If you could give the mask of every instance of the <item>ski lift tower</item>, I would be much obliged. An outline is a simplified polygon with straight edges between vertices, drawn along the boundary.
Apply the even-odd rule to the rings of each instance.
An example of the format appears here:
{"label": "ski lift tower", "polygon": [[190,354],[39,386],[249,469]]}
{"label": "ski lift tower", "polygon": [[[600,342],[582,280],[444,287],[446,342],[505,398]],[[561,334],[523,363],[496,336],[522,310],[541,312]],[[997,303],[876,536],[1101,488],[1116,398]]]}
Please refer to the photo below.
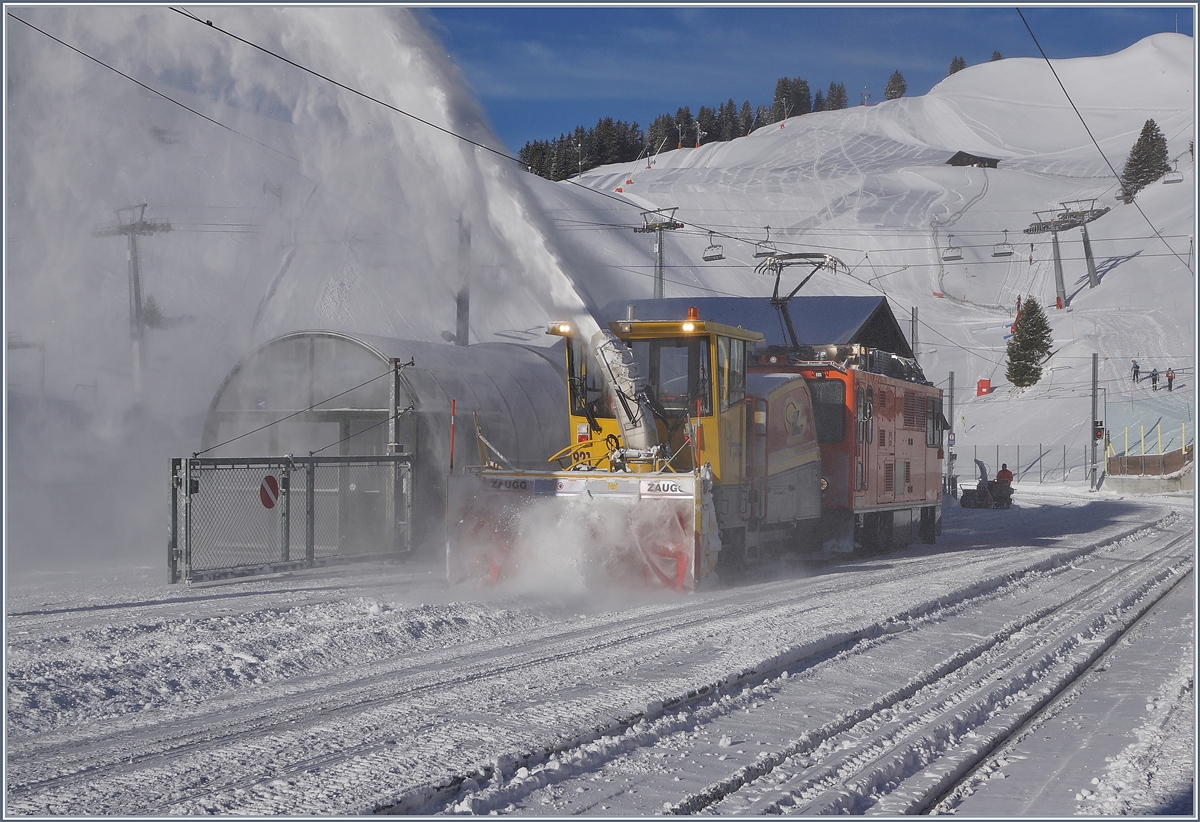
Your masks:
{"label": "ski lift tower", "polygon": [[677,207],[672,207],[642,213],[643,225],[633,229],[635,233],[655,233],[655,270],[653,299],[662,299],[664,295],[663,282],[663,231],[683,228],[684,224],[675,220],[674,217]]}
{"label": "ski lift tower", "polygon": [[133,375],[135,404],[140,405],[143,399],[142,372],[144,357],[144,323],[139,264],[136,237],[171,231],[171,226],[168,221],[156,218],[146,219],[143,214],[148,204],[116,209],[117,219],[94,230],[91,234],[96,237],[123,235],[128,237],[128,251],[130,286],[130,318],[133,349]]}
{"label": "ski lift tower", "polygon": [[1086,224],[1108,212],[1110,207],[1096,208],[1095,199],[1061,202],[1062,210],[1035,212],[1036,221],[1024,230],[1025,234],[1051,233],[1056,281],[1056,308],[1063,309],[1067,302],[1058,233],[1077,227],[1081,228],[1089,277],[1089,288],[1095,288],[1099,283],[1089,238],[1087,234]]}
{"label": "ski lift tower", "polygon": [[1068,201],[1062,203],[1065,216],[1081,229],[1083,243],[1089,278],[1089,288],[1094,288],[1098,286],[1099,282],[1089,237],[1086,228],[1086,224],[1108,212],[1111,207],[1096,208],[1096,199]]}

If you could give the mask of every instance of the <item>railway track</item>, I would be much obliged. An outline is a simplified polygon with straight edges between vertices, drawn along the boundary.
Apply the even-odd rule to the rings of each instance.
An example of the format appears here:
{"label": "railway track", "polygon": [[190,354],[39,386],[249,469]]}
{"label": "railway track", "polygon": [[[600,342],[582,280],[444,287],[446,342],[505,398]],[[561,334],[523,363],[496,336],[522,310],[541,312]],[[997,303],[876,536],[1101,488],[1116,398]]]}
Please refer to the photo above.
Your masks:
{"label": "railway track", "polygon": [[[784,706],[827,672],[932,633],[964,611],[994,606],[1028,586],[1052,586],[1090,557],[1110,554],[1126,541],[1135,553],[1182,518],[1172,516],[1134,536],[1129,526],[1112,526],[1108,538],[1018,559],[1009,549],[924,556],[869,558],[804,579],[781,580],[540,625],[518,635],[497,636],[283,680],[264,688],[234,690],[188,712],[145,711],[97,724],[8,739],[7,809],[16,813],[61,813],[84,806],[94,813],[430,813],[520,807],[563,785],[614,769],[683,734],[720,726],[751,705]],[[723,812],[787,772],[810,747],[863,724],[964,669],[1034,624],[1013,625],[948,660],[920,659],[907,686],[889,692],[892,703],[872,701],[773,750],[774,764],[756,760],[688,792],[671,785],[677,810]],[[872,598],[905,606],[882,613]],[[765,807],[775,800],[764,794],[752,801]]]}
{"label": "railway track", "polygon": [[[1108,560],[1110,573],[1003,627],[892,690],[839,712],[827,723],[808,728],[803,734],[662,807],[661,813],[735,815],[837,813],[924,813],[954,790],[960,780],[1092,664],[1145,612],[1191,572],[1190,534],[1165,533],[1134,541],[1136,560]],[[594,799],[597,781],[607,782],[615,772],[645,770],[649,749],[667,749],[688,763],[700,762],[732,738],[741,738],[730,719],[761,702],[763,711],[793,715],[788,702],[806,699],[802,688],[777,684],[753,689],[752,695],[723,704],[715,699],[663,724],[674,726],[642,731],[640,740],[614,741],[609,759],[593,750],[559,757],[560,767],[452,799],[425,809],[444,812],[506,808],[520,813],[549,805],[557,813],[620,812],[620,792],[600,790],[609,804]],[[909,628],[926,638],[937,631],[928,623],[953,622],[952,611],[995,606],[1009,594],[994,590],[961,601]],[[877,652],[904,632],[847,644],[816,664],[829,668],[854,655]],[[645,785],[643,792],[666,792],[679,775]],[[802,665],[789,667],[792,683],[803,670]]]}

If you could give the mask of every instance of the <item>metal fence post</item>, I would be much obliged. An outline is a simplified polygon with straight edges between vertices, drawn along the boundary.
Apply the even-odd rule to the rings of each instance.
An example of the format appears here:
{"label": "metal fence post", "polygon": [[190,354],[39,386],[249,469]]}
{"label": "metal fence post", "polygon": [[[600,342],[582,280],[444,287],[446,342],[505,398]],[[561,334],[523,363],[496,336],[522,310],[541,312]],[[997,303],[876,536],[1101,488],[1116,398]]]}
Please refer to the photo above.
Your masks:
{"label": "metal fence post", "polygon": [[305,559],[308,567],[313,567],[315,560],[315,504],[316,462],[312,457],[306,463],[306,481],[305,485],[306,503],[305,532]]}
{"label": "metal fence post", "polygon": [[178,458],[171,458],[171,466],[169,527],[168,550],[168,584],[176,584],[179,580],[178,557],[178,530],[179,526],[178,509],[178,502],[179,490],[181,482],[180,471],[182,459]]}
{"label": "metal fence post", "polygon": [[288,561],[290,557],[290,502],[291,494],[289,465],[283,464],[280,471],[281,477],[280,487],[281,519],[281,525],[280,530],[282,542],[281,561]]}
{"label": "metal fence post", "polygon": [[183,579],[190,579],[192,566],[192,495],[193,491],[192,478],[192,460],[186,458],[182,460],[184,489],[183,512]]}

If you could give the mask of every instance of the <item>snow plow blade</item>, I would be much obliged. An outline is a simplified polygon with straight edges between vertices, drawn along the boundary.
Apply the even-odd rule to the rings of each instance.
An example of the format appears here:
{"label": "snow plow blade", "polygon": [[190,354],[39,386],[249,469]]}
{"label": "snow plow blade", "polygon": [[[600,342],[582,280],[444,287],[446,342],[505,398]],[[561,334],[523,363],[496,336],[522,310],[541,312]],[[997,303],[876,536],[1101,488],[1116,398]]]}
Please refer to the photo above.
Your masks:
{"label": "snow plow blade", "polygon": [[701,558],[697,536],[702,510],[702,479],[692,474],[580,472],[534,472],[483,470],[448,477],[447,576],[449,583],[492,583],[566,569],[588,583],[597,582],[631,588],[668,589],[687,593],[695,588]]}

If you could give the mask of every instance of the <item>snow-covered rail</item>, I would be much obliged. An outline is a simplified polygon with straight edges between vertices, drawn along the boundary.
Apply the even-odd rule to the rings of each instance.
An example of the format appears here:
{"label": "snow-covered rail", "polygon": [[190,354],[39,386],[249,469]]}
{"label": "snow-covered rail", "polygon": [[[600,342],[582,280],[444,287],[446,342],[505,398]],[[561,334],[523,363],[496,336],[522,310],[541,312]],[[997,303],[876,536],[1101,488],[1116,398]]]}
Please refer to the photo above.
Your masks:
{"label": "snow-covered rail", "polygon": [[[1190,553],[1164,545],[1190,531],[1191,521],[1161,505],[1087,504],[1009,512],[955,512],[973,531],[936,547],[864,559],[701,594],[566,615],[514,602],[403,606],[348,600],[333,585],[259,581],[232,592],[190,592],[172,615],[168,597],[105,607],[114,627],[89,626],[81,610],[24,606],[9,613],[7,792],[8,813],[268,814],[518,812],[645,814],[663,807],[720,814],[770,806],[787,812],[784,794],[809,802],[801,785],[832,764],[836,746],[873,732],[875,755],[916,762],[923,747],[941,740],[942,764],[960,754],[953,710],[947,734],[915,721],[916,707],[967,698],[967,683],[989,683],[973,697],[983,714],[1016,705],[1045,684],[1068,656],[1101,646],[1101,634],[1190,567]],[[135,688],[144,681],[196,682],[202,697],[181,703]],[[861,793],[849,804],[896,800],[938,765],[924,765],[898,788]],[[1011,537],[976,546],[974,528],[1008,529]],[[123,712],[102,692],[123,689],[115,701],[147,703]],[[59,710],[27,711],[51,694]],[[128,672],[121,681],[93,659]],[[1036,644],[1053,634],[1059,645]]]}
{"label": "snow-covered rail", "polygon": [[[1157,537],[1163,545],[1121,567],[1064,601],[1045,608],[987,638],[961,654],[938,679],[885,706],[875,703],[865,720],[805,737],[775,767],[760,767],[756,777],[773,776],[768,788],[750,791],[757,796],[750,803],[738,802],[732,812],[740,814],[777,814],[878,813],[893,815],[922,813],[947,794],[964,774],[1088,668],[1143,614],[1187,575],[1180,570],[1191,568],[1188,535],[1167,535]],[[694,812],[713,801],[732,798],[719,787],[672,807],[677,812]]]}

